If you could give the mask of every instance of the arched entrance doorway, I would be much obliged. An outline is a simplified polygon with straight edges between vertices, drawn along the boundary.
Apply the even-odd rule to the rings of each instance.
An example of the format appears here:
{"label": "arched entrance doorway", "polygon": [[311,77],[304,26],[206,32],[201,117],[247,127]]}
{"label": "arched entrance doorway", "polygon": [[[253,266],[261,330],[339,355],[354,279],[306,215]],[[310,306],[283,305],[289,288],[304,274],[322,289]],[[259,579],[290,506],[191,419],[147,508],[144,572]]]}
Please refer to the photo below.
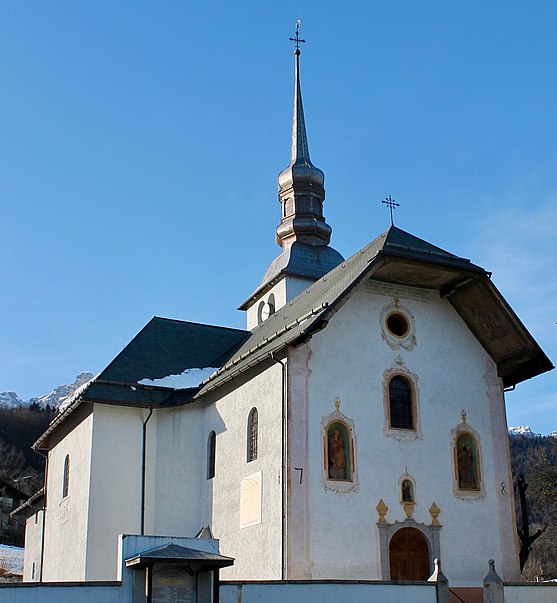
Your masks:
{"label": "arched entrance doorway", "polygon": [[408,527],[400,529],[392,536],[389,546],[390,580],[427,580],[430,575],[430,559],[428,542],[422,533],[417,529]]}

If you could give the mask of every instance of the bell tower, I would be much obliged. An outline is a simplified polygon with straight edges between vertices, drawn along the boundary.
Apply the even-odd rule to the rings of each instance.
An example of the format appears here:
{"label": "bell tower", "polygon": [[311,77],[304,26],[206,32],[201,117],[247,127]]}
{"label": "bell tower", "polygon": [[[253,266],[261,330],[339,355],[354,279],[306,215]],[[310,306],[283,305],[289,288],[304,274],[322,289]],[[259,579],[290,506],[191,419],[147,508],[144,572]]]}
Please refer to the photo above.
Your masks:
{"label": "bell tower", "polygon": [[298,21],[295,37],[290,39],[294,42],[295,74],[291,153],[290,164],[278,175],[278,199],[281,205],[281,220],[276,230],[276,242],[283,250],[268,268],[258,288],[239,308],[248,311],[247,324],[249,330],[262,323],[267,316],[273,313],[314,282],[341,263],[345,259],[329,245],[332,229],[326,222],[323,213],[323,204],[325,199],[324,172],[311,163],[305,123],[300,80],[300,45],[306,41],[300,38]]}

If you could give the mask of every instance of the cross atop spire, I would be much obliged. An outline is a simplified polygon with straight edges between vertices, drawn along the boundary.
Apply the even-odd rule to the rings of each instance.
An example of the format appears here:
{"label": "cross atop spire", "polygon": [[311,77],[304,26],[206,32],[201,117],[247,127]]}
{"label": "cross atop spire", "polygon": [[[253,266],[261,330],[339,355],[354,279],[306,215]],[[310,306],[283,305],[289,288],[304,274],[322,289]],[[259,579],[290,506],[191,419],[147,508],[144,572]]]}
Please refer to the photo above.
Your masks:
{"label": "cross atop spire", "polygon": [[293,38],[289,38],[290,41],[295,42],[296,50],[293,52],[297,55],[301,54],[300,53],[300,43],[305,43],[306,41],[305,40],[300,38],[299,35],[299,28],[301,23],[299,19],[296,24],[296,28],[295,37]]}

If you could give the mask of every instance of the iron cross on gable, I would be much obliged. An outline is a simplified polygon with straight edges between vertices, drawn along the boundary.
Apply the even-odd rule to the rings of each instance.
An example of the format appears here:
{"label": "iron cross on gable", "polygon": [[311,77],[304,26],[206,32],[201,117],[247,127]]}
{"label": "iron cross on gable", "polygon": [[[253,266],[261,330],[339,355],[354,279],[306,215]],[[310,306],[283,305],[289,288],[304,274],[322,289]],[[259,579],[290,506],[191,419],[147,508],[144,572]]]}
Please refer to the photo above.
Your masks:
{"label": "iron cross on gable", "polygon": [[382,203],[389,207],[390,213],[391,226],[392,225],[394,225],[393,216],[393,209],[395,209],[401,205],[393,200],[390,194],[386,199],[382,200]]}
{"label": "iron cross on gable", "polygon": [[300,44],[306,42],[305,40],[300,38],[299,35],[299,28],[301,23],[299,19],[296,24],[296,28],[295,37],[293,37],[289,38],[290,41],[295,42],[296,49],[294,53],[299,54],[300,52]]}

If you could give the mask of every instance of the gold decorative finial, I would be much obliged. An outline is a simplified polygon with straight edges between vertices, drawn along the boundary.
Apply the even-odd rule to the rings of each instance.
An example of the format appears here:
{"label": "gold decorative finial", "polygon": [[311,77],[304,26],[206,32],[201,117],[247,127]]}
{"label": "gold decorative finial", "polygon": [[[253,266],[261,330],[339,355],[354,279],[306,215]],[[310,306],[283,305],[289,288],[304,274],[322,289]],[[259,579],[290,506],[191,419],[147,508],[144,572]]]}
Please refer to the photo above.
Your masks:
{"label": "gold decorative finial", "polygon": [[465,409],[462,409],[461,412],[461,417],[462,423],[466,423],[467,417],[467,413]]}
{"label": "gold decorative finial", "polygon": [[337,396],[334,401],[335,408],[338,413],[340,410],[341,401],[339,397]]}
{"label": "gold decorative finial", "polygon": [[384,499],[380,499],[380,500],[376,507],[377,512],[379,516],[378,522],[376,523],[381,524],[387,524],[385,517],[388,511],[388,507],[383,500]]}
{"label": "gold decorative finial", "polygon": [[432,502],[432,504],[429,509],[429,512],[432,518],[431,526],[439,526],[440,524],[438,520],[438,518],[441,512],[440,508],[437,506],[435,502]]}

